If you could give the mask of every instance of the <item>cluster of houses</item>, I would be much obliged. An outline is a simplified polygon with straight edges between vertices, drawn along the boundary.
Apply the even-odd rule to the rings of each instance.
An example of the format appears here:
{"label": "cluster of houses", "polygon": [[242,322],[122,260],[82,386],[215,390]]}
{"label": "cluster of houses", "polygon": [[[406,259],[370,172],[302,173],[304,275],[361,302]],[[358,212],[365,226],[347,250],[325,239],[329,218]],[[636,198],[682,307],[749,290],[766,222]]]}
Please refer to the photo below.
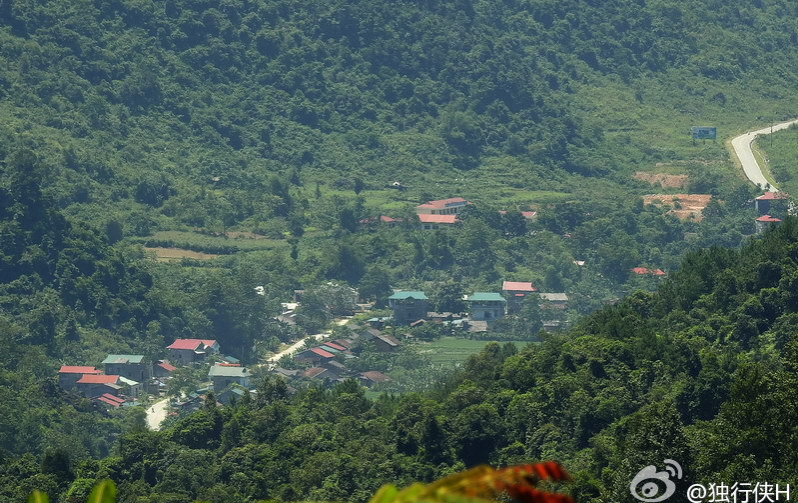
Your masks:
{"label": "cluster of houses", "polygon": [[789,195],[784,192],[772,192],[768,191],[754,200],[756,210],[759,215],[755,220],[756,232],[761,233],[765,231],[768,227],[779,224],[782,220],[770,215],[774,209],[785,210],[788,208],[777,208],[774,206],[789,204]]}
{"label": "cluster of houses", "polygon": [[[177,339],[167,347],[168,359],[152,361],[143,355],[109,354],[101,363],[102,369],[91,366],[74,366],[64,365],[59,370],[59,382],[62,388],[75,391],[99,404],[112,408],[116,408],[138,404],[137,400],[142,393],[158,396],[164,391],[171,375],[178,367],[207,361],[209,356],[219,354],[219,343],[214,340],[188,339]],[[213,389],[218,390],[224,401],[225,393],[230,394],[229,388],[233,385],[245,388],[249,386],[249,373],[237,359],[225,356],[210,368],[208,378],[212,383]]]}
{"label": "cluster of houses", "polygon": [[[419,221],[419,228],[422,230],[432,230],[450,228],[454,226],[459,222],[458,215],[466,208],[473,203],[461,197],[454,197],[446,199],[428,201],[415,207],[415,211]],[[394,226],[400,223],[401,219],[394,218],[382,215],[378,217],[372,217],[365,219],[359,221],[360,225],[371,225],[379,223],[390,226]],[[533,211],[522,211],[521,214],[527,219],[534,219],[537,213]],[[499,214],[506,214],[506,211],[500,211]]]}
{"label": "cluster of houses", "polygon": [[464,298],[468,306],[467,318],[463,318],[460,313],[438,313],[429,311],[429,299],[423,291],[397,291],[387,299],[393,314],[393,324],[414,326],[427,321],[443,321],[472,332],[484,331],[488,329],[491,322],[502,318],[508,314],[515,314],[520,310],[524,300],[531,294],[537,294],[540,300],[540,306],[546,316],[544,327],[548,329],[559,329],[565,324],[564,313],[569,299],[565,293],[542,293],[530,282],[504,281],[501,292],[476,292]]}
{"label": "cluster of houses", "polygon": [[355,379],[365,386],[370,387],[380,383],[391,381],[389,377],[381,372],[375,370],[362,372],[354,371],[349,368],[346,363],[358,357],[351,351],[358,346],[370,343],[379,352],[393,352],[399,349],[401,342],[393,336],[383,332],[373,327],[355,326],[350,328],[352,336],[329,341],[325,341],[313,347],[297,353],[292,357],[296,362],[311,365],[306,369],[300,369],[289,370],[278,366],[271,371],[286,378],[290,381],[306,380],[320,382],[330,386],[348,379]]}

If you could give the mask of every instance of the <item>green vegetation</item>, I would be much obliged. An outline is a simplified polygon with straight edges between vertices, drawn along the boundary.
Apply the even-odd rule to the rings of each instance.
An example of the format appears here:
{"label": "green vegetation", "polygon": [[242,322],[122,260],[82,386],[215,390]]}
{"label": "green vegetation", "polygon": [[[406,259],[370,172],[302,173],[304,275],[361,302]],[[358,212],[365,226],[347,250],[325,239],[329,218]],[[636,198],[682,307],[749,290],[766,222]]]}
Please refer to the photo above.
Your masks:
{"label": "green vegetation", "polygon": [[459,364],[465,362],[469,356],[482,350],[488,344],[495,341],[483,340],[476,340],[457,338],[449,336],[427,343],[423,343],[419,352],[429,358],[433,364]]}
{"label": "green vegetation", "polygon": [[773,133],[772,143],[769,137],[760,138],[756,143],[759,150],[766,152],[767,160],[767,166],[774,179],[776,187],[790,194],[798,194],[798,158],[798,128],[792,126],[787,129]]}
{"label": "green vegetation", "polygon": [[[237,0],[0,0],[0,500],[21,501],[37,488],[59,501],[83,501],[97,480],[112,478],[128,502],[290,500],[366,501],[384,482],[428,481],[485,461],[500,465],[536,459],[561,459],[576,477],[571,492],[581,502],[628,499],[629,474],[657,459],[678,459],[695,480],[786,482],[796,474],[791,404],[795,403],[796,222],[788,221],[759,241],[752,241],[755,191],[736,174],[722,141],[691,143],[686,132],[691,125],[715,125],[723,138],[781,119],[796,103],[798,6],[786,0],[519,1]],[[280,381],[260,379],[258,395],[218,409],[214,403],[156,433],[143,430],[140,410],[109,415],[57,386],[54,375],[60,364],[96,364],[108,353],[140,353],[157,359],[176,336],[218,340],[225,353],[248,363],[306,331],[327,327],[334,310],[323,286],[332,281],[354,288],[381,308],[393,288],[426,290],[436,310],[459,310],[463,293],[496,291],[503,280],[531,281],[543,291],[568,293],[570,332],[539,334],[542,313],[531,307],[490,334],[500,341],[543,339],[533,346],[457,341],[486,347],[455,372],[430,372],[424,353],[406,353],[395,391],[426,390],[368,400],[354,381],[289,395]],[[677,219],[667,208],[644,204],[639,196],[659,190],[631,175],[649,170],[687,175],[687,192],[713,195],[701,222]],[[418,202],[460,195],[475,203],[449,232],[419,230],[412,209]],[[765,149],[778,184],[793,193],[795,130],[784,131]],[[222,255],[207,261],[155,262],[143,252],[143,246],[177,248]],[[299,288],[314,292],[297,314],[300,328],[287,330],[273,319]],[[431,362],[459,359],[448,338],[429,343]],[[379,214],[401,219],[395,227],[359,223]],[[669,279],[630,273],[633,266],[665,270]],[[532,221],[517,212],[538,211]]]}

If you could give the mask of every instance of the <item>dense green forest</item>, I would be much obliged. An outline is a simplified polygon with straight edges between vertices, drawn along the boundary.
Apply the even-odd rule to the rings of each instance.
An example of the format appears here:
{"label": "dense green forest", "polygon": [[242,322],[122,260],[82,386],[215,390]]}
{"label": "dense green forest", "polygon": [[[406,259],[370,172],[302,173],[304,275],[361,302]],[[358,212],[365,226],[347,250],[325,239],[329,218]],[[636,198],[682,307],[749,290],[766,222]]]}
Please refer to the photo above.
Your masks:
{"label": "dense green forest", "polygon": [[[438,0],[401,1],[181,0],[0,0],[0,471],[0,501],[19,501],[36,487],[64,501],[82,501],[95,481],[108,476],[119,484],[122,501],[242,501],[254,498],[364,501],[380,484],[428,480],[482,462],[501,464],[557,458],[577,477],[571,488],[578,501],[626,498],[629,479],[642,466],[668,458],[680,460],[692,480],[788,482],[795,459],[790,403],[794,402],[794,294],[796,223],[789,221],[762,240],[752,240],[755,190],[741,179],[721,142],[690,142],[690,125],[716,125],[721,138],[789,116],[795,102],[794,70],[798,65],[798,6],[785,0],[728,1]],[[272,320],[293,290],[335,281],[349,284],[380,307],[393,288],[424,289],[441,310],[473,290],[496,291],[503,280],[533,281],[542,291],[569,293],[574,329],[534,345],[491,345],[433,391],[369,399],[355,383],[289,394],[280,380],[264,379],[257,397],[228,408],[209,407],[158,432],[145,432],[140,411],[110,416],[56,385],[59,364],[96,364],[110,353],[141,353],[156,359],[175,337],[217,339],[225,352],[251,364],[296,335],[325,328],[330,313],[306,317],[297,330],[287,330]],[[415,204],[458,195],[476,203],[449,232],[420,230],[412,218]],[[642,195],[712,194],[701,219],[677,219],[668,205],[645,204]],[[495,334],[500,339],[536,339],[538,326],[521,318]],[[791,187],[790,149],[768,151],[776,179]],[[658,187],[635,173],[687,176],[682,186]],[[382,214],[404,219],[397,227],[361,225],[360,220]],[[669,279],[629,274],[633,267],[662,268]],[[792,129],[776,135],[775,148],[790,144]],[[185,259],[165,262],[155,249],[166,249]],[[536,220],[525,220],[521,210],[536,210]]]}

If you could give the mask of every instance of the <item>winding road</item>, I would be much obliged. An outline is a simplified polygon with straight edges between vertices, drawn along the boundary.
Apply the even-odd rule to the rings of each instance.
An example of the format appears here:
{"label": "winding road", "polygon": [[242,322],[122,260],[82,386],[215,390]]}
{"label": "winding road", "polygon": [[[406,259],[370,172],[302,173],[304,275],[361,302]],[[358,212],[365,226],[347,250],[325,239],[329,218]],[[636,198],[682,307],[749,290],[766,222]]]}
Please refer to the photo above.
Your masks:
{"label": "winding road", "polygon": [[[731,140],[731,144],[736,155],[742,164],[743,170],[747,178],[753,183],[763,188],[769,183],[763,175],[761,168],[757,162],[751,147],[752,143],[757,136],[767,134],[787,128],[793,124],[798,123],[798,119],[795,119],[758,130],[746,133],[736,137]],[[768,190],[772,192],[778,192],[778,189],[771,185]]]}

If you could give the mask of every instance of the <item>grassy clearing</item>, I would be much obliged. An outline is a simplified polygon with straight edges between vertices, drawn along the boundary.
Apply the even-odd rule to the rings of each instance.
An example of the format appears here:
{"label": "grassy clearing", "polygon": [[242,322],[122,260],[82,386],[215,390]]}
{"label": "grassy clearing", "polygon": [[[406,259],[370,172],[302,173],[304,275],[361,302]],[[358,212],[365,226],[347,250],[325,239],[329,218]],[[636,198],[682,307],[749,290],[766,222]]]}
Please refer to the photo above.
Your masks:
{"label": "grassy clearing", "polygon": [[152,253],[155,255],[156,260],[165,262],[181,260],[181,259],[185,258],[197,260],[209,260],[218,257],[218,254],[212,254],[193,251],[180,248],[148,247],[144,247],[145,251]]}
{"label": "grassy clearing", "polygon": [[790,194],[798,194],[798,128],[790,128],[773,133],[772,147],[770,137],[762,137],[755,145],[754,153],[759,163],[763,157],[768,161],[764,172],[766,179],[780,189]]}
{"label": "grassy clearing", "polygon": [[[477,340],[464,339],[446,336],[432,342],[424,343],[420,351],[429,356],[434,364],[442,364],[461,363],[467,360],[469,356],[482,350],[485,346],[491,342],[497,342],[502,343],[502,341]],[[522,345],[526,342],[517,342],[516,344]]]}
{"label": "grassy clearing", "polygon": [[143,243],[150,248],[179,249],[210,254],[229,254],[241,251],[268,250],[288,246],[285,240],[262,238],[255,239],[246,237],[228,238],[221,236],[212,236],[190,231],[158,231],[151,236],[140,238],[135,238],[134,241]]}

